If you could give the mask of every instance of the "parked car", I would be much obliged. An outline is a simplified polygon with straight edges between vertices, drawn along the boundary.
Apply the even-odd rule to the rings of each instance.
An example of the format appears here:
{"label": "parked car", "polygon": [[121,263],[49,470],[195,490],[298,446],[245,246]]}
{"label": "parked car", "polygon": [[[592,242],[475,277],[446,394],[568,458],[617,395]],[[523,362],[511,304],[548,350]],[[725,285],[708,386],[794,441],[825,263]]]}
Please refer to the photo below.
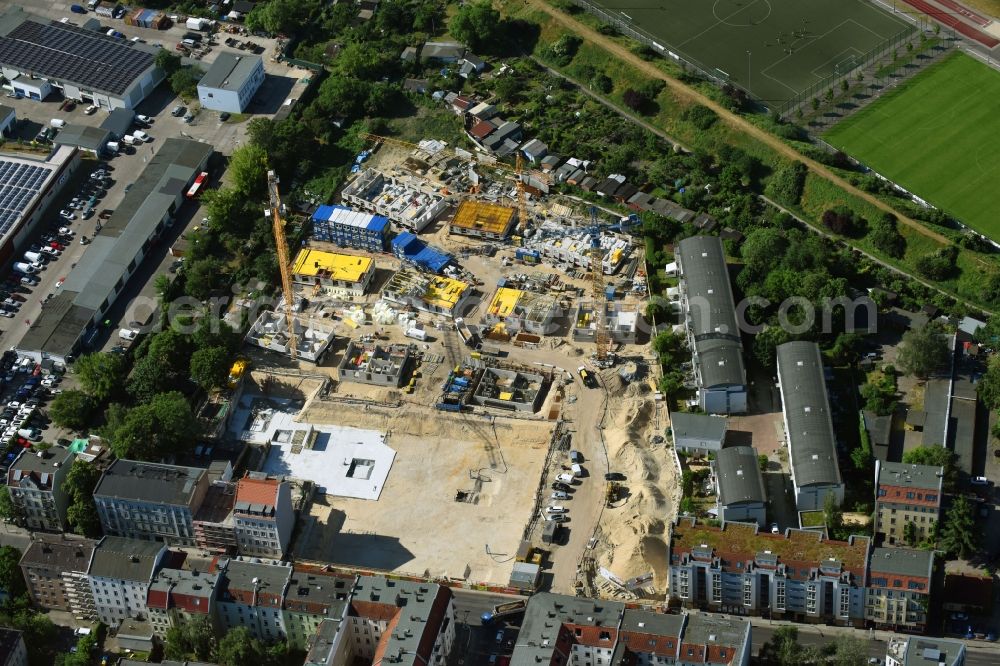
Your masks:
{"label": "parked car", "polygon": [[180,105],[176,105],[171,111],[171,115],[175,117],[180,117],[184,115],[187,111],[186,107]]}
{"label": "parked car", "polygon": [[228,120],[231,116],[230,113],[226,112],[222,112],[219,117],[220,121],[224,122]]}
{"label": "parked car", "polygon": [[551,484],[552,489],[554,490],[567,492],[567,491],[571,490],[571,486],[568,485],[559,481],[556,481]]}
{"label": "parked car", "polygon": [[152,124],[153,120],[149,116],[141,114],[136,115],[136,120],[146,125]]}
{"label": "parked car", "polygon": [[75,218],[75,214],[71,210],[67,209],[63,209],[59,211],[59,215],[65,220],[70,221]]}
{"label": "parked car", "polygon": [[565,522],[569,519],[567,515],[563,514],[544,514],[544,518],[546,521],[557,522]]}
{"label": "parked car", "polygon": [[545,508],[546,512],[555,514],[556,513],[568,513],[568,509],[562,506],[558,505],[552,505]]}
{"label": "parked car", "polygon": [[569,499],[569,495],[564,491],[554,491],[550,497],[553,500],[565,500]]}
{"label": "parked car", "polygon": [[94,105],[90,105],[86,107],[85,112],[86,115],[92,115],[97,112],[98,107]]}
{"label": "parked car", "polygon": [[976,476],[971,479],[970,484],[977,486],[989,486],[990,482],[988,478],[984,476]]}

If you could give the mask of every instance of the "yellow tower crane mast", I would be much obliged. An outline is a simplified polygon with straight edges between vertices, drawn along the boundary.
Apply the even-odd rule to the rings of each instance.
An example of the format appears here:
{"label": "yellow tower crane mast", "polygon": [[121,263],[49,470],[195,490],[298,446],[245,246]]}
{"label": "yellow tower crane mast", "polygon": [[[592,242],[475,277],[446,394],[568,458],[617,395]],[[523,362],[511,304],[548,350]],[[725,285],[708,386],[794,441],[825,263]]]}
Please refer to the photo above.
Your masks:
{"label": "yellow tower crane mast", "polygon": [[286,318],[288,327],[290,357],[295,360],[297,356],[297,341],[294,326],[294,296],[291,279],[289,253],[282,215],[282,207],[279,188],[279,180],[274,170],[268,170],[267,175],[270,208],[269,210],[272,221],[279,267],[286,310]]}

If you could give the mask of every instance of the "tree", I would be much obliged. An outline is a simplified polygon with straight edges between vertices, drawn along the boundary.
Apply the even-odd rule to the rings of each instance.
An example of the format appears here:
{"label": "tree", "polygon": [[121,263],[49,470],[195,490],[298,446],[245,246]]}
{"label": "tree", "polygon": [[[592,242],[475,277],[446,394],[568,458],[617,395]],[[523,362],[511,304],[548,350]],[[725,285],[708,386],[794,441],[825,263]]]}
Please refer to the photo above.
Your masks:
{"label": "tree", "polygon": [[220,260],[212,257],[192,261],[186,269],[185,292],[193,298],[204,301],[219,287],[224,276],[224,265]]}
{"label": "tree", "polygon": [[228,378],[231,360],[231,354],[223,347],[209,347],[198,349],[192,354],[190,364],[190,374],[192,379],[207,391],[224,386]]}
{"label": "tree", "polygon": [[989,359],[986,371],[980,380],[977,384],[977,392],[979,397],[988,408],[992,410],[1000,408],[1000,355],[993,354]]}
{"label": "tree", "polygon": [[800,202],[803,191],[808,170],[802,162],[794,162],[785,164],[778,168],[768,181],[765,191],[767,196],[783,204],[795,206]]}
{"label": "tree", "polygon": [[814,111],[819,110],[818,109],[820,105],[820,101],[818,98],[814,97],[811,101],[811,106],[813,110]]}
{"label": "tree", "polygon": [[97,400],[102,402],[120,393],[127,370],[126,360],[120,355],[105,353],[93,353],[79,357],[73,366],[82,387]]}
{"label": "tree", "polygon": [[148,402],[154,395],[185,387],[188,376],[190,357],[192,351],[190,338],[172,329],[165,329],[151,338],[145,354],[135,365],[127,383],[128,392],[139,402]]}
{"label": "tree", "polygon": [[967,558],[976,550],[977,536],[972,513],[972,507],[966,498],[960,496],[955,498],[947,512],[941,532],[941,546],[949,555],[963,559]]}
{"label": "tree", "polygon": [[897,218],[890,213],[885,213],[873,222],[869,230],[868,237],[876,248],[893,258],[901,258],[905,254],[906,240],[897,229]]}
{"label": "tree", "polygon": [[817,648],[813,646],[802,646],[798,641],[798,629],[793,626],[783,626],[776,629],[770,640],[764,643],[760,650],[759,663],[763,666],[802,666],[806,664],[821,663],[821,656]]}
{"label": "tree", "polygon": [[834,644],[834,652],[832,660],[832,666],[863,666],[868,663],[868,643],[862,639],[847,635],[841,635],[836,638]]}
{"label": "tree", "polygon": [[842,80],[840,85],[842,92],[846,93],[849,89],[849,83],[847,79],[846,78]]}
{"label": "tree", "polygon": [[251,635],[247,627],[241,626],[230,630],[218,641],[215,657],[215,662],[222,666],[243,666],[263,662],[266,651],[262,643]]}
{"label": "tree", "polygon": [[234,150],[230,159],[228,171],[236,191],[246,196],[262,195],[266,190],[268,164],[267,163],[267,155],[263,148],[253,143],[247,143]]}
{"label": "tree", "polygon": [[211,659],[213,648],[215,644],[215,635],[209,620],[203,619],[199,621],[188,621],[170,628],[166,634],[164,644],[164,655],[166,659],[181,661],[195,660],[200,661],[207,661]]}
{"label": "tree", "polygon": [[69,500],[67,515],[68,523],[75,533],[89,537],[95,537],[101,535],[101,528],[93,496],[93,492],[101,476],[100,470],[90,463],[79,459],[75,459],[63,482],[62,488]]}
{"label": "tree", "polygon": [[824,516],[824,522],[831,538],[837,538],[836,534],[839,533],[843,526],[843,514],[837,502],[836,496],[831,492],[826,494],[824,501],[824,506],[823,510]]}
{"label": "tree", "polygon": [[70,389],[58,394],[51,403],[49,410],[49,414],[55,424],[61,427],[79,432],[85,430],[90,423],[90,419],[97,404],[95,398],[81,390]]}
{"label": "tree", "polygon": [[15,505],[9,493],[6,488],[0,488],[0,517],[4,520],[15,524],[19,523],[23,517],[21,511]]}
{"label": "tree", "polygon": [[602,94],[609,94],[613,89],[613,80],[606,74],[602,72],[597,72],[590,80],[589,84],[592,89]]}
{"label": "tree", "polygon": [[181,68],[182,64],[180,56],[175,54],[171,50],[165,49],[159,49],[154,59],[154,64],[162,70],[168,79],[177,71]]}
{"label": "tree", "polygon": [[110,406],[106,416],[107,424],[102,430],[102,435],[108,439],[110,447],[117,457],[141,460],[159,460],[167,456],[190,449],[200,430],[187,401],[181,393],[175,391],[155,395],[147,402],[130,409],[115,405]]}
{"label": "tree", "polygon": [[936,325],[928,324],[921,328],[908,330],[903,336],[902,341],[899,347],[897,364],[907,374],[924,379],[948,365],[950,351],[946,335]]}
{"label": "tree", "polygon": [[245,26],[253,32],[261,31],[273,35],[285,35],[293,33],[308,23],[308,19],[313,11],[314,3],[310,0],[281,0],[273,2],[261,3],[255,6],[245,18]]}
{"label": "tree", "polygon": [[185,100],[197,97],[197,85],[204,73],[201,69],[192,66],[190,67],[184,67],[174,72],[169,79],[171,88],[174,93]]}
{"label": "tree", "polygon": [[957,479],[957,457],[954,452],[940,445],[921,445],[913,448],[903,454],[902,462],[906,464],[915,464],[942,467],[944,474],[944,487],[947,492],[955,487]]}
{"label": "tree", "polygon": [[916,523],[912,521],[906,521],[903,531],[903,538],[907,545],[914,547],[917,543],[917,532]]}
{"label": "tree", "polygon": [[477,53],[497,52],[500,46],[499,42],[503,31],[503,25],[500,14],[488,0],[481,0],[462,5],[449,22],[449,31],[452,36],[460,41]]}
{"label": "tree", "polygon": [[631,88],[629,88],[622,93],[622,99],[625,106],[634,111],[641,112],[649,100],[646,97],[642,92]]}
{"label": "tree", "polygon": [[22,555],[21,551],[11,546],[2,546],[0,549],[0,589],[4,590],[9,597],[19,597],[26,592],[26,587],[22,572],[19,566],[19,562]]}

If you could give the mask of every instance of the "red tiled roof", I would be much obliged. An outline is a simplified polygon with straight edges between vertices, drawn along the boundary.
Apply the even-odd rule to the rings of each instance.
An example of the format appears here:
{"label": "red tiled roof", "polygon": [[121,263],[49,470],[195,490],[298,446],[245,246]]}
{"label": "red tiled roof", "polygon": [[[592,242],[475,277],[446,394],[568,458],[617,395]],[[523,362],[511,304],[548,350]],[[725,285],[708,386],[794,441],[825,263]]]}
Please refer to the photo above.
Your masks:
{"label": "red tiled roof", "polygon": [[150,590],[147,595],[147,607],[164,610],[167,609],[168,605],[169,596],[167,592],[162,590]]}
{"label": "red tiled roof", "polygon": [[274,479],[256,479],[244,478],[239,480],[237,485],[236,498],[236,502],[246,502],[252,504],[262,504],[270,506],[275,506],[278,489],[278,481]]}
{"label": "red tiled roof", "polygon": [[663,657],[668,656],[672,657],[676,655],[679,642],[678,637],[630,631],[623,631],[621,639],[629,651],[650,653]]}
{"label": "red tiled roof", "polygon": [[469,131],[472,136],[478,140],[483,140],[497,128],[493,123],[484,120],[475,124]]}
{"label": "red tiled roof", "polygon": [[[929,491],[919,490],[909,487],[899,486],[884,484],[879,484],[879,490],[885,492],[877,498],[879,502],[889,502],[895,504],[901,504],[910,506],[933,507],[940,507],[941,501],[940,493],[936,491]],[[913,494],[914,498],[907,498],[907,494]],[[931,500],[925,499],[928,497],[934,497],[937,499]]]}
{"label": "red tiled roof", "polygon": [[351,608],[356,616],[363,617],[368,619],[386,621],[391,620],[400,610],[396,605],[358,600],[352,600],[351,604]]}

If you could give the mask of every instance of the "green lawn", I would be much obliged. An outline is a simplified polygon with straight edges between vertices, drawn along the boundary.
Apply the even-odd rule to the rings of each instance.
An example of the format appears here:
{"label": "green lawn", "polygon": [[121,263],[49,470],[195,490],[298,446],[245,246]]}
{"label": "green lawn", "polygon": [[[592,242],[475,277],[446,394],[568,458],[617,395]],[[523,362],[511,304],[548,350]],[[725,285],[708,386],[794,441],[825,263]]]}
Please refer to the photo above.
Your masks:
{"label": "green lawn", "polygon": [[962,53],[955,53],[861,111],[835,126],[825,136],[826,140],[908,190],[949,213],[994,240],[1000,240],[1000,189],[997,184],[1000,173],[1000,115],[996,106],[1000,97],[1000,73]]}

